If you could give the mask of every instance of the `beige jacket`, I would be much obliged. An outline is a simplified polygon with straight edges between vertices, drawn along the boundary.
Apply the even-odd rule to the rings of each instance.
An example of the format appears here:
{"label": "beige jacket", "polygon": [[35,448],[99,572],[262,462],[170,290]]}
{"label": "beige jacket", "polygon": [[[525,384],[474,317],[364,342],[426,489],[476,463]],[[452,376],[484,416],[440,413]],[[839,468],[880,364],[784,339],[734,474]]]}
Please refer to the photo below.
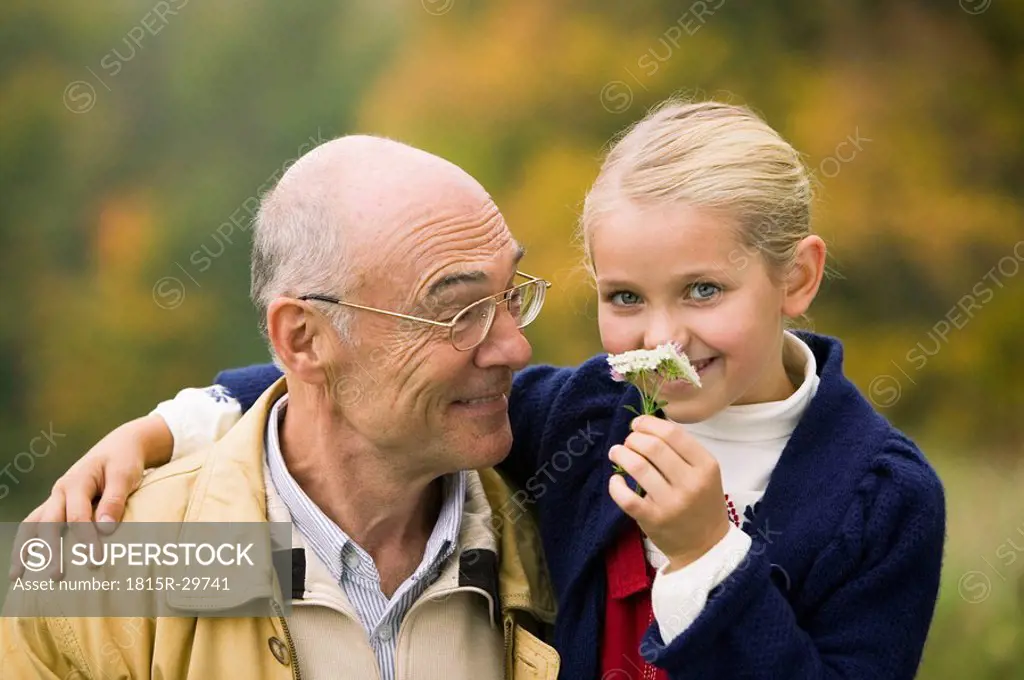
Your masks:
{"label": "beige jacket", "polygon": [[[380,677],[365,631],[340,588],[328,577],[325,566],[315,561],[307,565],[302,598],[295,600],[289,617],[241,618],[0,618],[0,678],[74,680],[78,678],[298,680],[323,677],[362,680]],[[555,680],[560,665],[556,652],[530,632],[553,620],[554,603],[536,529],[527,516],[507,522],[511,490],[494,469],[470,474],[469,492],[456,554],[405,617],[398,632],[397,677],[401,680]],[[276,494],[266,486],[264,472],[264,432],[270,408],[286,390],[283,378],[266,392],[234,428],[206,452],[180,459],[151,473],[128,502],[124,521],[169,522],[256,522],[277,519]]]}

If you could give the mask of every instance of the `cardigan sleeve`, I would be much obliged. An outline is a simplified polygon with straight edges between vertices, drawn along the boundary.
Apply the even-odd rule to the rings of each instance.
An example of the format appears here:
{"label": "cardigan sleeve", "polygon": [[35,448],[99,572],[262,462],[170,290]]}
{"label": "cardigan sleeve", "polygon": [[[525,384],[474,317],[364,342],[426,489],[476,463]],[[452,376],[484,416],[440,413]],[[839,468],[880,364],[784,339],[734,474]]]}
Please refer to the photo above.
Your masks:
{"label": "cardigan sleeve", "polygon": [[[648,661],[667,670],[673,680],[724,677],[816,679],[835,678],[912,679],[916,673],[937,599],[945,530],[945,501],[941,484],[929,466],[907,454],[902,442],[895,442],[873,462],[831,543],[820,554],[798,584],[769,562],[764,543],[756,536],[747,559],[710,596],[704,609],[690,627],[666,646],[656,624],[648,630],[640,649]],[[786,596],[788,588],[799,589],[795,607]]]}

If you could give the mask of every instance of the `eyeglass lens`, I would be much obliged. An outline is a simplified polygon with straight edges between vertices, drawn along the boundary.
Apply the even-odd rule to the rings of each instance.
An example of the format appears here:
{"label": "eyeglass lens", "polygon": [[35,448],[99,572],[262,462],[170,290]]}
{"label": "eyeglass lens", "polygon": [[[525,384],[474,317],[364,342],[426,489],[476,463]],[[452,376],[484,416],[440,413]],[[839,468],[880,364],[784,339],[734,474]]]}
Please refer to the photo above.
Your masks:
{"label": "eyeglass lens", "polygon": [[[452,331],[452,341],[457,349],[467,349],[481,343],[489,330],[495,315],[498,302],[494,297],[482,300],[463,311],[456,321]],[[535,281],[516,288],[508,293],[502,302],[505,302],[518,327],[522,328],[536,318],[543,301],[545,286],[543,281]]]}

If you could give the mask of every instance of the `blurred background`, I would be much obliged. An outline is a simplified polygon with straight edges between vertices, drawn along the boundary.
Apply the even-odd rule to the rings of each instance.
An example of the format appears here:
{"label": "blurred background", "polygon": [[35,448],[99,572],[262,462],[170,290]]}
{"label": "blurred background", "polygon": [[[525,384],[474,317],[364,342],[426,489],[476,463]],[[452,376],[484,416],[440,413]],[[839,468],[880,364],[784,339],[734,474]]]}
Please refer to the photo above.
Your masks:
{"label": "blurred background", "polygon": [[943,589],[920,678],[1024,678],[1024,99],[1024,4],[1012,0],[852,1],[631,0],[368,0],[281,2],[270,0],[107,0],[101,3],[47,3],[7,0],[0,7],[0,323],[0,521],[18,520],[45,497],[54,479],[106,432],[187,386],[208,384],[219,368],[267,360],[248,294],[248,226],[257,199],[293,160],[324,140],[355,131],[391,136],[451,159],[490,189],[514,233],[530,249],[524,269],[554,282],[546,312],[530,330],[537,361],[572,364],[599,350],[593,296],[572,237],[577,212],[609,139],[669,94],[721,99],[752,106],[803,153],[818,182],[814,228],[829,242],[833,273],[812,309],[810,327],[845,340],[848,373],[886,416],[920,443],[947,484],[949,527]]}

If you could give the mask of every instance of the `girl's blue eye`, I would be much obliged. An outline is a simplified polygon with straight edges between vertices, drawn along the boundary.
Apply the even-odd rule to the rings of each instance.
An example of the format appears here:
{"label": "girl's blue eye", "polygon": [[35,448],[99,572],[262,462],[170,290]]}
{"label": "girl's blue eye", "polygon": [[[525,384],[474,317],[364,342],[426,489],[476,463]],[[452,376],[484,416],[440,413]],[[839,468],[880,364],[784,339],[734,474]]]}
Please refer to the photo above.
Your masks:
{"label": "girl's blue eye", "polygon": [[639,304],[640,300],[639,296],[634,293],[626,291],[621,291],[615,293],[610,296],[610,299],[613,304],[624,306],[630,306]]}
{"label": "girl's blue eye", "polygon": [[722,288],[715,284],[707,282],[696,282],[689,287],[689,294],[692,299],[698,302],[706,302],[713,299],[722,292]]}

